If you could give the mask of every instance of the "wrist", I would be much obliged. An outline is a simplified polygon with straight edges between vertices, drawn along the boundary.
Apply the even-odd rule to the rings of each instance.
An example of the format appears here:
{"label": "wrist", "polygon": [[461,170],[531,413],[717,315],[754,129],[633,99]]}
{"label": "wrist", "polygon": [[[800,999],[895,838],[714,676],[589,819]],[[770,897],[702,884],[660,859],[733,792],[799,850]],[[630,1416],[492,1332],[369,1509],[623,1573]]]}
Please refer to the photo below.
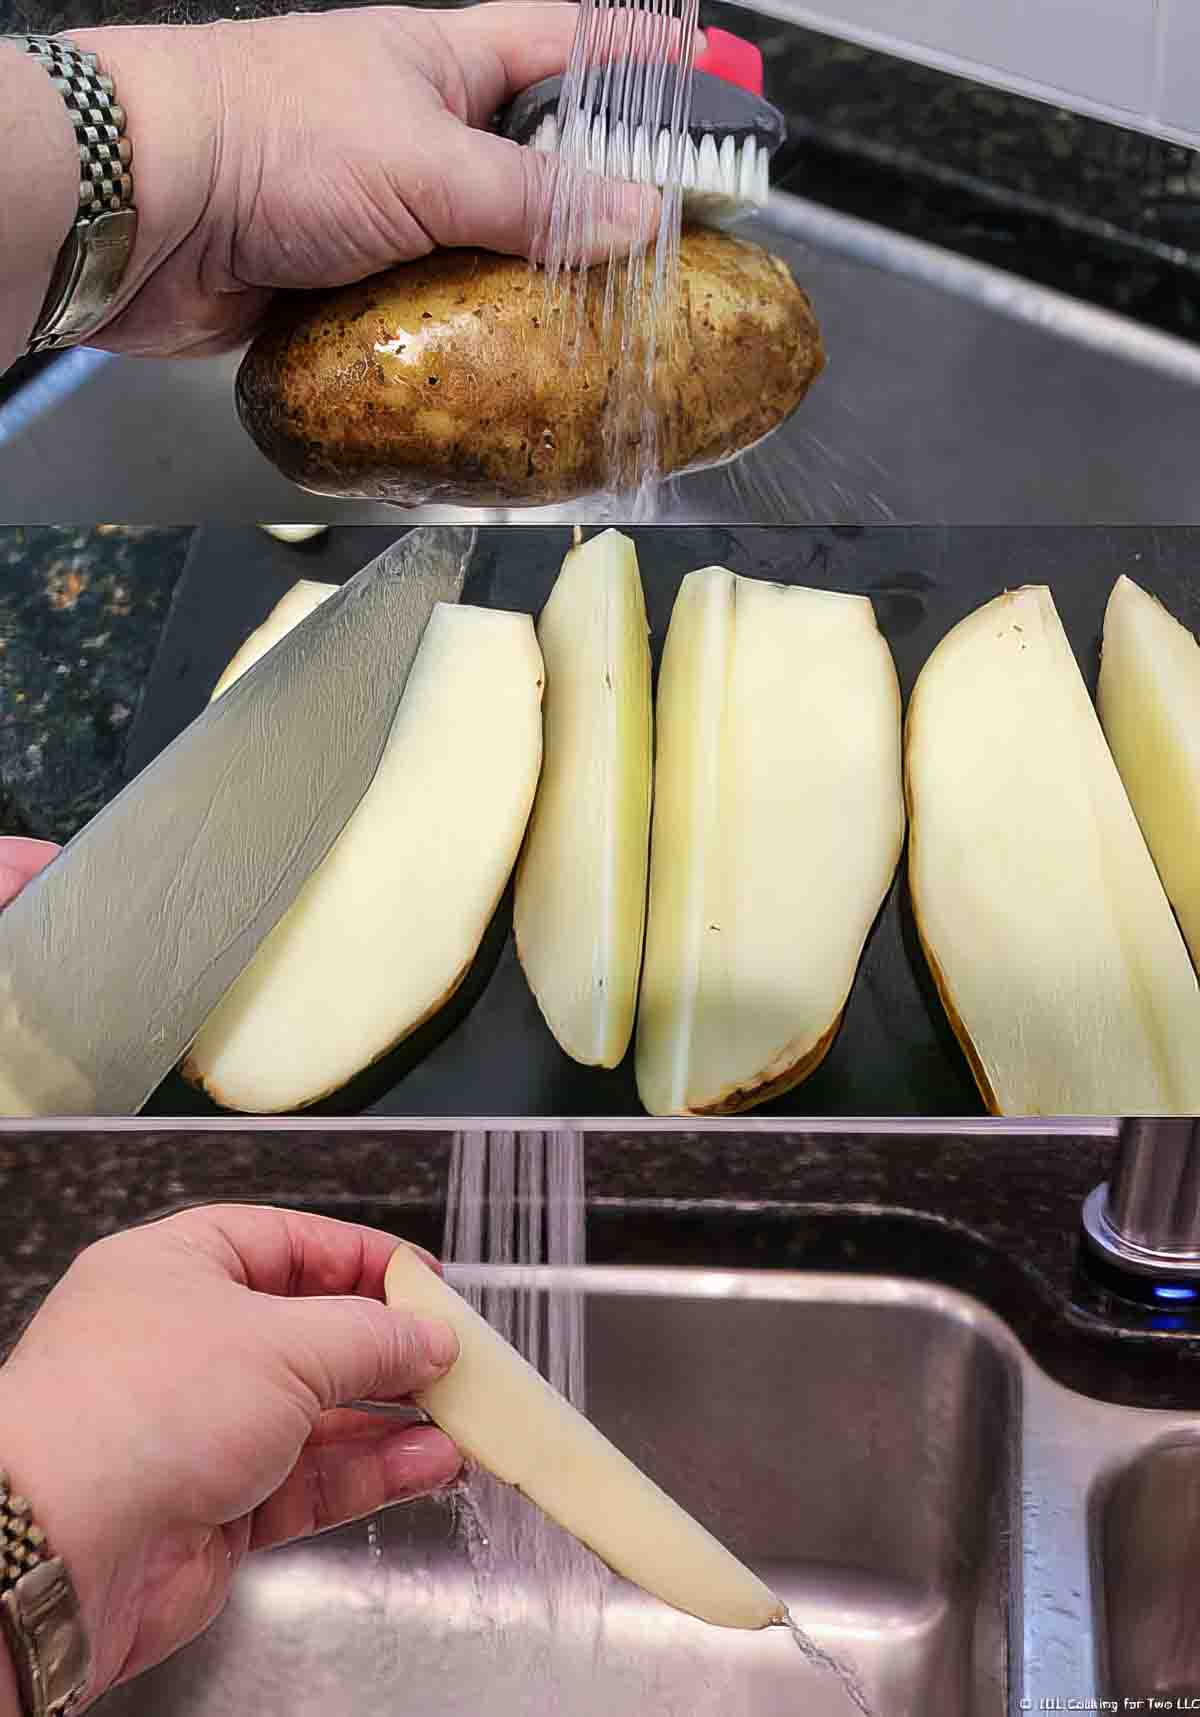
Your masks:
{"label": "wrist", "polygon": [[5,1637],[0,1629],[0,1717],[22,1717],[15,1673]]}
{"label": "wrist", "polygon": [[[13,1389],[8,1365],[0,1373],[0,1466],[7,1472],[13,1491],[28,1498],[35,1523],[44,1531],[50,1554],[61,1560],[73,1587],[91,1654],[91,1668],[84,1703],[88,1703],[114,1682],[119,1666],[106,1661],[105,1647],[113,1635],[108,1616],[115,1582],[115,1562],[111,1553],[117,1531],[103,1520],[105,1488],[102,1474],[86,1469],[82,1451],[89,1446],[87,1426],[77,1425],[73,1439],[61,1422],[52,1423],[37,1407],[37,1392],[26,1387]],[[9,1705],[21,1717],[14,1669],[3,1636],[0,1632],[0,1717],[9,1717]]]}
{"label": "wrist", "polygon": [[[79,156],[72,126],[63,100],[40,64],[17,44],[0,42],[0,57],[5,103],[20,123],[6,136],[4,164],[0,166],[0,181],[8,179],[8,193],[0,210],[0,301],[5,307],[5,349],[0,352],[0,370],[20,354],[42,308],[59,253],[72,227],[79,200]],[[7,348],[7,329],[12,330],[12,350]]]}
{"label": "wrist", "polygon": [[203,231],[221,151],[222,81],[219,47],[221,25],[203,26],[134,26],[70,29],[61,34],[83,51],[95,54],[104,73],[113,81],[117,100],[126,112],[126,133],[132,147],[133,202],[139,216],[134,250],[106,319],[106,326],[143,290],[166,261]]}

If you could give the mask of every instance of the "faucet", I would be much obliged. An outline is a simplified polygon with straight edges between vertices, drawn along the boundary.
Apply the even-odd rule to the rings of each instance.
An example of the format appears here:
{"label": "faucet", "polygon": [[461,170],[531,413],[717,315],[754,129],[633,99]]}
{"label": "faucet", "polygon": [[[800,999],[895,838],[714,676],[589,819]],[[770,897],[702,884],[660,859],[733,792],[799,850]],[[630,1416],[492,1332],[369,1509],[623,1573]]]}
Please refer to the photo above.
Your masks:
{"label": "faucet", "polygon": [[1132,1119],[1122,1122],[1111,1177],[1090,1194],[1083,1207],[1083,1227],[1087,1245],[1103,1262],[1126,1273],[1146,1277],[1184,1277],[1200,1282],[1200,1119]]}

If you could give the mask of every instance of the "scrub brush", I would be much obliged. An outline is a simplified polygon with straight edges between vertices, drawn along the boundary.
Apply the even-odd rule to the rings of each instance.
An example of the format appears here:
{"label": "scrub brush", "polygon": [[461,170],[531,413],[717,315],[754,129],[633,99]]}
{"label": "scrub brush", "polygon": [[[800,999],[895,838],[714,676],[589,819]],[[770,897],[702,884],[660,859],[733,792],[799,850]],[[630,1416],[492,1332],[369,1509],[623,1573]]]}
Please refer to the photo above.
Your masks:
{"label": "scrub brush", "polygon": [[[647,73],[630,72],[629,62],[618,62],[593,91],[569,149],[575,163],[596,174],[663,187],[677,181],[681,191],[684,218],[719,227],[767,204],[770,161],[787,136],[784,116],[764,99],[762,58],[758,47],[726,32],[710,29],[691,73],[689,126],[677,152],[672,150],[671,114],[675,109],[677,68],[668,64],[655,73],[652,103],[646,99]],[[566,124],[562,109],[563,76],[554,76],[529,87],[500,117],[497,129],[508,138],[549,153],[560,153]]]}

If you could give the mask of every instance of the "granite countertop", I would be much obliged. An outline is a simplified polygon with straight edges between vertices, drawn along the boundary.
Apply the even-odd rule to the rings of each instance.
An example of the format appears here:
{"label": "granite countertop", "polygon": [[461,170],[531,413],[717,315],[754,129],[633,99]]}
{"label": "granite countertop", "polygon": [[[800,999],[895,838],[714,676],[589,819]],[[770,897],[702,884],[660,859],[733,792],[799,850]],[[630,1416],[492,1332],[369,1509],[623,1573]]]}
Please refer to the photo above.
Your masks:
{"label": "granite countertop", "polygon": [[0,527],[0,834],[23,834],[64,842],[111,797],[122,777],[125,746],[192,534],[190,527]]}
{"label": "granite countertop", "polygon": [[[1133,1405],[1200,1410],[1200,1316],[1139,1308],[1097,1286],[1080,1266],[1078,1235],[1082,1200],[1107,1174],[1111,1145],[1101,1138],[1065,1135],[838,1135],[759,1130],[611,1132],[587,1138],[588,1256],[594,1262],[857,1271],[937,1281],[982,1300],[1007,1321],[1042,1368],[1071,1388]],[[7,1347],[75,1253],[96,1238],[185,1203],[250,1199],[299,1204],[382,1226],[439,1249],[452,1133],[335,1128],[235,1128],[56,1132],[0,1131],[0,1353]]]}

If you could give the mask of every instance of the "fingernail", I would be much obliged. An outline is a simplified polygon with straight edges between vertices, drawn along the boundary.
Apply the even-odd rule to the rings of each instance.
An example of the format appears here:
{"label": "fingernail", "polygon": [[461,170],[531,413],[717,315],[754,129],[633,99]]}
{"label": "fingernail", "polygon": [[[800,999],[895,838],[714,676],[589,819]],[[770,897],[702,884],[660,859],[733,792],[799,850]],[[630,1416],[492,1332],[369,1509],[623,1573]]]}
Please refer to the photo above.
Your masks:
{"label": "fingernail", "polygon": [[446,1324],[432,1320],[418,1319],[415,1324],[415,1334],[429,1364],[440,1373],[448,1370],[458,1357],[459,1345],[453,1330]]}

